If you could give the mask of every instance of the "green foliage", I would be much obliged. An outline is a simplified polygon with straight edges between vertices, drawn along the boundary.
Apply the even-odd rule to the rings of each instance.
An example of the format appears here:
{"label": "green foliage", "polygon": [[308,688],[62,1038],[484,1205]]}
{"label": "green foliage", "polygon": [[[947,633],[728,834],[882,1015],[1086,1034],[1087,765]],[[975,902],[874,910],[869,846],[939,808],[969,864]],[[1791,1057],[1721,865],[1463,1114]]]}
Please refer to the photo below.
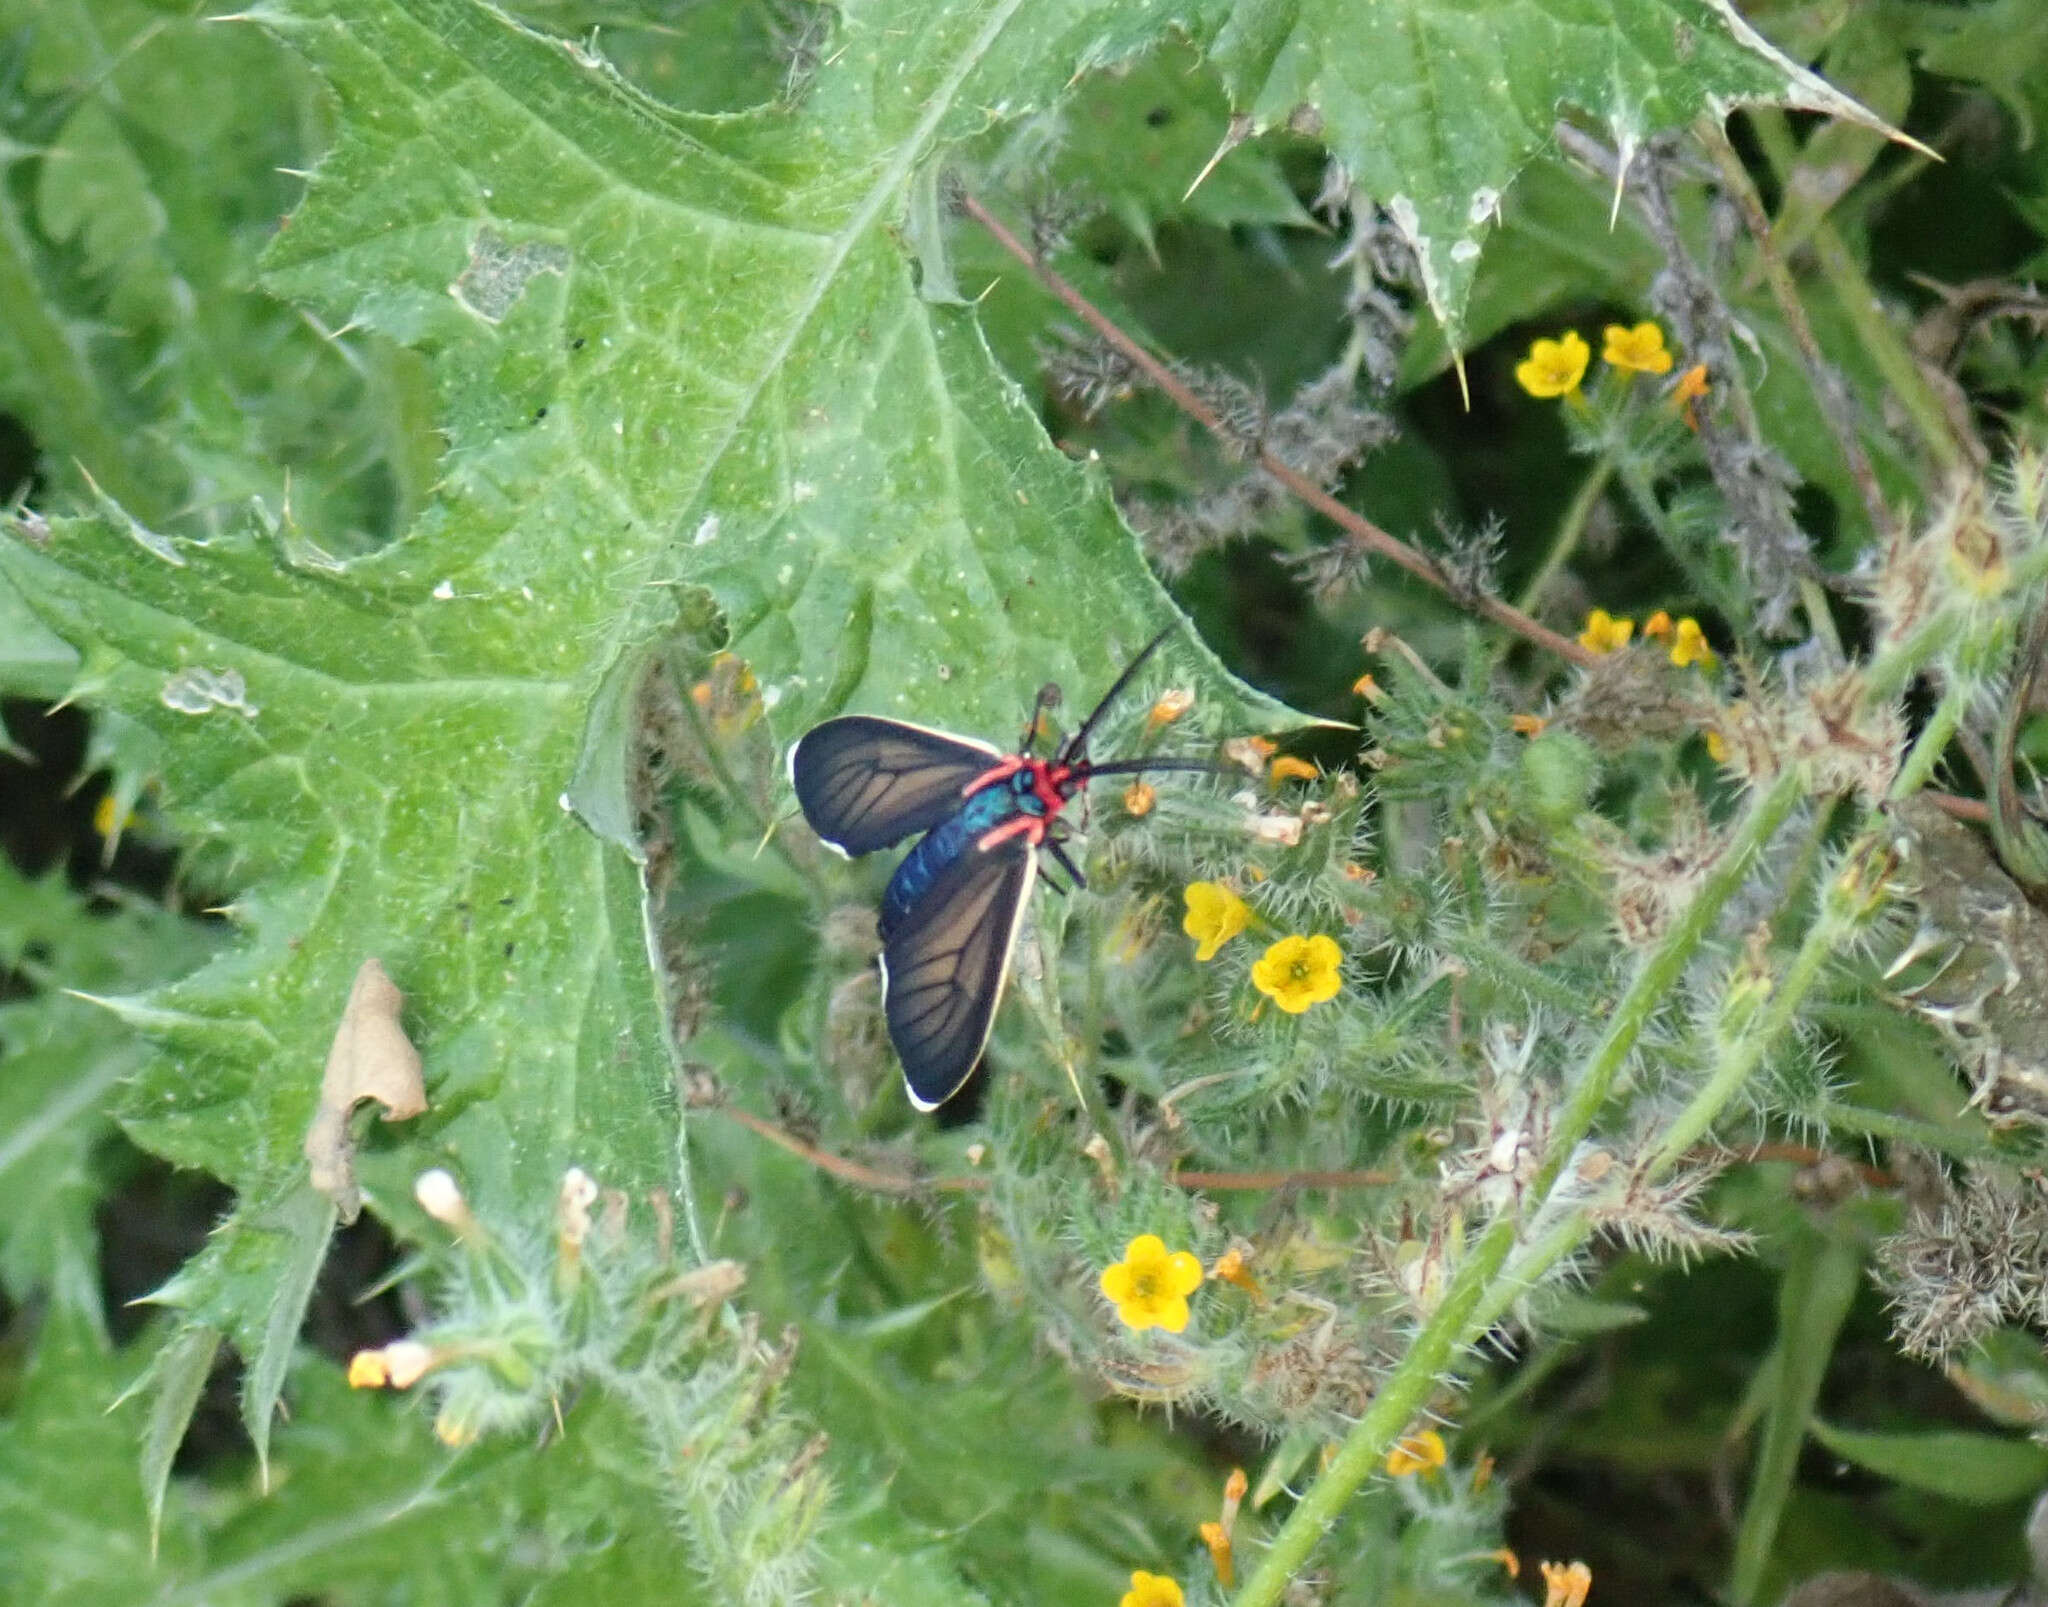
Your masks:
{"label": "green foliage", "polygon": [[[2045,1482],[2035,1444],[1950,1423],[1910,1356],[1936,1357],[1999,1424],[2034,1429],[2048,1292],[2033,1196],[2048,1086],[2026,784],[2048,568],[2038,265],[2047,25],[2011,5],[1758,8],[1759,31],[1719,0],[1179,4],[483,5],[474,0],[288,0],[223,20],[133,0],[0,5],[0,405],[34,442],[0,542],[0,690],[88,708],[101,873],[0,871],[0,1292],[0,1552],[52,1602],[1116,1601],[1136,1568],[1172,1574],[1194,1602],[1506,1600],[1501,1537],[1548,1447],[1706,1488],[1747,1469],[1729,1533],[1661,1575],[1626,1503],[1541,1520],[1544,1557],[1591,1556],[1598,1599],[1667,1594],[1681,1569],[1748,1601],[1827,1564],[1982,1583],[2019,1567],[2018,1507]],[[1037,898],[980,1086],[949,1126],[902,1104],[872,960],[880,866],[831,859],[794,815],[782,755],[819,718],[857,708],[1007,741],[1048,676],[1084,708],[1159,628],[1170,638],[1102,725],[1098,753],[1219,757],[1223,772],[1098,785],[1082,840],[1087,887]],[[400,985],[430,1109],[349,1128],[370,1229],[343,1236],[302,1150],[351,978],[374,957]],[[1099,1281],[1147,1233],[1206,1267],[1184,1330],[1130,1327]],[[154,1258],[122,1240],[119,1206],[161,1165],[226,1185]],[[1942,1498],[1882,1532],[1812,1476],[1807,1436],[1892,1488]],[[1515,364],[1574,318],[1593,355],[1583,382],[1539,401]],[[1047,268],[1170,359],[1193,409],[1056,296]],[[1672,1317],[1698,1286],[1659,1259],[1741,1292],[1750,1315],[1714,1349]],[[1340,959],[1315,1003],[1289,987],[1280,939],[1315,937]],[[1226,889],[1245,919],[1191,959],[1195,881]],[[1890,141],[1887,122],[1982,157],[2002,191]],[[1981,839],[1924,794],[1944,762],[1994,828]],[[1384,1460],[1432,1420],[1451,1442],[1441,1468]],[[1598,1413],[1571,1422],[1603,1355],[1628,1357]],[[1912,219],[1961,198],[1987,213],[1940,235]],[[1280,472],[1335,490],[1344,519],[1289,496]],[[1670,359],[1601,346],[1650,319]],[[983,204],[1019,229],[1027,265],[973,220]],[[1362,514],[1422,554],[1397,570]]]}

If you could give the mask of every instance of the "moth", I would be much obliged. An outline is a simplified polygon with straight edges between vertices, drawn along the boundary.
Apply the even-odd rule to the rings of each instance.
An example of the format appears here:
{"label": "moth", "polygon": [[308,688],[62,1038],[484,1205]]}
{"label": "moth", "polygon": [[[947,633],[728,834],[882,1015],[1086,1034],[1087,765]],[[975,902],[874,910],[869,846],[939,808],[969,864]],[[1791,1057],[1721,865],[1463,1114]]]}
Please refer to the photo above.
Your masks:
{"label": "moth", "polygon": [[1042,714],[1058,694],[1052,687],[1041,693],[1017,750],[1006,754],[986,742],[895,720],[859,714],[830,719],[806,732],[789,751],[789,775],[805,818],[820,839],[849,856],[865,855],[919,835],[887,883],[879,913],[885,1019],[912,1104],[932,1111],[958,1092],[974,1071],[989,1038],[1031,894],[1047,854],[1077,887],[1086,881],[1063,845],[1068,828],[1062,812],[1093,780],[1160,771],[1218,772],[1218,765],[1192,758],[1090,759],[1087,746],[1102,719],[1172,628],[1147,642],[1085,719],[1048,757],[1036,752]]}

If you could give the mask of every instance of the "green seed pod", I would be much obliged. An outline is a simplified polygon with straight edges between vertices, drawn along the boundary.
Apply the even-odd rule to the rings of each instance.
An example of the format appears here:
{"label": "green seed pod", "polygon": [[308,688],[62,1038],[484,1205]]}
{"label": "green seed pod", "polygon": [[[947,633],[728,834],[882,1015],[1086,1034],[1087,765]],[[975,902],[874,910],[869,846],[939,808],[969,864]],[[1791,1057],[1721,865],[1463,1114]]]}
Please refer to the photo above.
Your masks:
{"label": "green seed pod", "polygon": [[1598,756],[1587,741],[1573,732],[1552,730],[1535,738],[1523,749],[1519,767],[1526,791],[1522,801],[1533,814],[1546,822],[1563,823],[1573,818],[1584,806],[1600,773]]}

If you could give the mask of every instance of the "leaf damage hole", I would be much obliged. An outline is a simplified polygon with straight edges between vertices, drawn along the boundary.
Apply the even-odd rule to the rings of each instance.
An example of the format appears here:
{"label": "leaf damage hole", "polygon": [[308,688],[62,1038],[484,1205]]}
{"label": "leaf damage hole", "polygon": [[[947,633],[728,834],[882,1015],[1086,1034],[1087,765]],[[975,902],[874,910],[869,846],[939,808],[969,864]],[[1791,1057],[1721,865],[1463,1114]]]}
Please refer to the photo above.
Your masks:
{"label": "leaf damage hole", "polygon": [[461,275],[449,286],[449,294],[464,308],[486,322],[495,325],[515,306],[531,279],[542,273],[566,274],[571,255],[565,246],[540,240],[514,244],[486,226],[479,231],[471,247],[468,262]]}

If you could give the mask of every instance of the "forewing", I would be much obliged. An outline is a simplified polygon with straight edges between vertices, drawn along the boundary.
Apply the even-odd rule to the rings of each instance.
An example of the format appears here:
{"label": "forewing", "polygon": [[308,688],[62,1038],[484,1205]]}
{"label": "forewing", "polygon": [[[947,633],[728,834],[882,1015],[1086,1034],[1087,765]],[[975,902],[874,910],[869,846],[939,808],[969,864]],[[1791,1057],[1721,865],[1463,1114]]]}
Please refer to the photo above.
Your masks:
{"label": "forewing", "polygon": [[885,1012],[889,1035],[901,1062],[910,1099],[920,1110],[931,1110],[950,1098],[969,1077],[985,1046],[1005,984],[1010,959],[1036,873],[1036,850],[1019,837],[985,852],[971,847],[943,871],[886,942],[883,956]]}
{"label": "forewing", "polygon": [[790,777],[806,819],[821,839],[850,855],[864,855],[931,827],[961,807],[964,788],[1000,758],[994,747],[879,717],[855,715],[828,720],[806,733],[790,751]]}

